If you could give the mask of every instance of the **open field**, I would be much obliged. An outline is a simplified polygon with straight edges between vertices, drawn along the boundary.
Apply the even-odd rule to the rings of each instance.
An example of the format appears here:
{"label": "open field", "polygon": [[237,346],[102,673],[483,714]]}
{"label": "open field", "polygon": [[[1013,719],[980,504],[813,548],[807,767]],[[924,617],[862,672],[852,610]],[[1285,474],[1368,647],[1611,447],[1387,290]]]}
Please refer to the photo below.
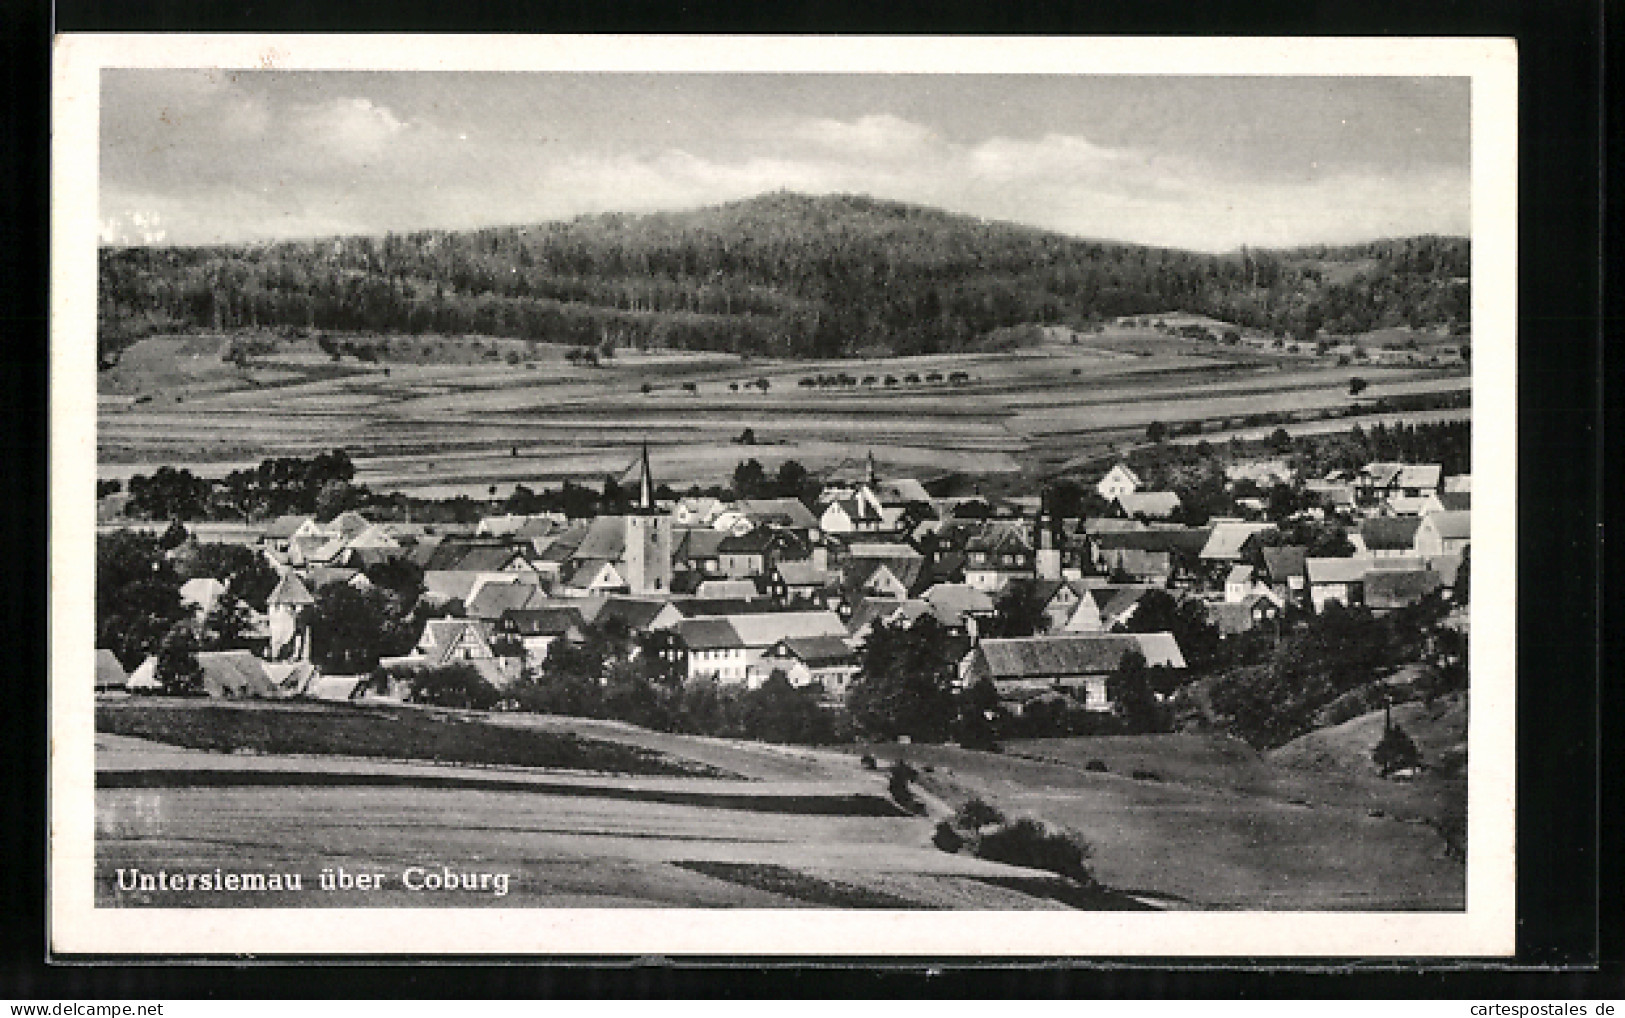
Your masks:
{"label": "open field", "polygon": [[[1348,379],[1366,378],[1365,398],[1463,391],[1471,383],[1464,368],[1338,366],[1323,358],[1270,353],[1147,334],[1142,330],[1111,330],[1006,352],[818,362],[741,361],[727,355],[624,352],[601,368],[570,365],[554,347],[528,362],[334,364],[295,356],[268,356],[248,370],[220,361],[221,338],[187,337],[139,342],[103,380],[98,439],[100,477],[120,479],[168,464],[215,476],[274,455],[303,455],[344,446],[357,464],[360,484],[430,496],[506,494],[517,484],[554,485],[567,478],[589,483],[627,470],[641,441],[649,441],[656,476],[677,486],[725,482],[737,462],[753,456],[770,469],[791,458],[815,470],[873,451],[882,468],[928,477],[950,472],[1009,478],[1098,454],[1141,436],[1149,422],[1201,421],[1216,434],[1248,414],[1275,412],[1314,417],[1349,407]],[[800,380],[845,373],[858,383],[843,387],[802,386]],[[748,426],[759,444],[744,448],[734,442]]]}
{"label": "open field", "polygon": [[[1181,736],[1016,742],[1003,755],[924,745],[815,749],[658,733],[615,722],[528,715],[491,715],[479,725],[611,744],[733,777],[611,774],[336,756],[204,752],[110,734],[97,735],[97,895],[101,904],[455,905],[751,907],[1457,909],[1464,903],[1463,868],[1444,856],[1442,839],[1416,816],[1432,806],[1427,789],[1353,775],[1326,750],[1294,768],[1225,740]],[[856,755],[868,750],[884,762],[905,757],[922,771],[920,787],[949,806],[979,795],[1012,816],[1029,815],[1076,828],[1093,843],[1095,874],[1112,892],[1089,900],[1049,874],[936,851],[930,844],[933,820],[904,813],[887,796],[885,772],[859,768]],[[511,873],[514,893],[429,896],[393,884],[384,890],[251,896],[119,892],[112,876],[117,867],[303,872],[310,881],[324,864],[399,874],[408,865],[448,865]],[[1161,781],[1134,780],[1135,768],[1157,770]],[[1109,773],[1088,772],[1084,761],[1108,760]],[[1350,746],[1370,733],[1350,731]]]}

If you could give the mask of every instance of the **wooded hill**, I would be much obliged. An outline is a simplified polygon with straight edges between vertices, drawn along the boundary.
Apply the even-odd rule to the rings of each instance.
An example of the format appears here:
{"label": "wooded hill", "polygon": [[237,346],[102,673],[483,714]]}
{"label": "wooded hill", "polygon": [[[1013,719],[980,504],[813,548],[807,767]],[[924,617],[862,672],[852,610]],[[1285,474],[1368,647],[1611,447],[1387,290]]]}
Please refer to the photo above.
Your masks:
{"label": "wooded hill", "polygon": [[813,197],[776,193],[707,209],[638,216],[607,214],[533,226],[230,246],[103,248],[99,260],[99,341],[104,365],[142,336],[176,331],[253,329],[494,336],[553,343],[705,349],[788,357],[827,357],[859,353],[914,354],[980,348],[996,329],[1032,323],[1085,326],[1122,315],[1183,310],[1282,334],[1353,333],[1386,326],[1466,325],[1470,245],[1466,239],[1426,236],[1341,247],[1212,255],[1096,241],[861,196]]}

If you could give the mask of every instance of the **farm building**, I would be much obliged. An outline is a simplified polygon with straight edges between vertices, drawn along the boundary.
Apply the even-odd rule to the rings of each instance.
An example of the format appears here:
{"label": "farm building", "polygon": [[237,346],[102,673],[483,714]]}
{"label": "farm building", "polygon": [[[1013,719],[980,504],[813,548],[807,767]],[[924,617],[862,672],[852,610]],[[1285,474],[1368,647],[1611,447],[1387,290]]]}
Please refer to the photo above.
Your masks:
{"label": "farm building", "polygon": [[1091,711],[1109,711],[1113,707],[1106,693],[1107,680],[1130,652],[1140,652],[1149,667],[1185,668],[1185,662],[1175,639],[1168,633],[1146,634],[1089,634],[982,640],[971,653],[961,673],[965,685],[984,680],[992,681],[1002,700],[1020,705],[1028,700],[1056,692],[1067,693]]}
{"label": "farm building", "polygon": [[1304,560],[1311,604],[1318,613],[1328,604],[1334,602],[1350,607],[1362,604],[1365,578],[1371,560],[1363,558],[1310,557]]}
{"label": "farm building", "polygon": [[1100,496],[1108,502],[1116,502],[1122,495],[1133,493],[1141,487],[1142,481],[1126,464],[1118,463],[1112,467],[1096,486]]}
{"label": "farm building", "polygon": [[1177,493],[1170,491],[1134,491],[1124,493],[1116,498],[1116,503],[1124,516],[1130,518],[1167,519],[1175,514],[1182,506]]}
{"label": "farm building", "polygon": [[843,699],[859,667],[858,657],[843,639],[833,636],[784,638],[763,653],[760,666],[770,677],[773,671],[783,671],[791,685],[798,687],[819,684],[827,697],[838,700]]}
{"label": "farm building", "polygon": [[1380,516],[1366,519],[1361,521],[1358,531],[1350,535],[1351,542],[1355,545],[1357,552],[1377,558],[1408,556],[1412,553],[1416,533],[1421,521],[1417,517],[1397,516]]}
{"label": "farm building", "polygon": [[1235,636],[1281,618],[1284,610],[1271,594],[1260,591],[1249,595],[1238,601],[1214,602],[1207,605],[1208,616],[1218,629],[1221,637]]}
{"label": "farm building", "polygon": [[1306,589],[1305,566],[1307,547],[1299,545],[1284,545],[1262,548],[1263,573],[1261,577],[1283,603],[1297,602],[1301,600]]}
{"label": "farm building", "polygon": [[1367,573],[1364,584],[1365,605],[1374,611],[1387,611],[1406,607],[1415,604],[1441,588],[1442,581],[1438,574],[1426,569],[1409,570],[1375,570]]}

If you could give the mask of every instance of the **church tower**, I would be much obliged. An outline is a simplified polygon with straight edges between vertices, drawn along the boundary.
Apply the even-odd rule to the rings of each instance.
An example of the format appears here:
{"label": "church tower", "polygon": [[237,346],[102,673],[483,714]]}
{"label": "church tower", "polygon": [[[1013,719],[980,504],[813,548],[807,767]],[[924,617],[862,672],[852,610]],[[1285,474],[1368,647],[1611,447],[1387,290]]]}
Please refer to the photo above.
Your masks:
{"label": "church tower", "polygon": [[1041,504],[1037,522],[1037,536],[1038,548],[1036,558],[1036,577],[1045,580],[1058,580],[1062,578],[1062,558],[1058,521],[1051,515],[1047,490],[1041,497]]}
{"label": "church tower", "polygon": [[670,518],[661,514],[655,502],[653,481],[646,442],[641,453],[639,486],[636,502],[630,513],[624,517],[625,535],[624,563],[629,592],[633,595],[664,595],[670,592],[672,568],[672,531]]}

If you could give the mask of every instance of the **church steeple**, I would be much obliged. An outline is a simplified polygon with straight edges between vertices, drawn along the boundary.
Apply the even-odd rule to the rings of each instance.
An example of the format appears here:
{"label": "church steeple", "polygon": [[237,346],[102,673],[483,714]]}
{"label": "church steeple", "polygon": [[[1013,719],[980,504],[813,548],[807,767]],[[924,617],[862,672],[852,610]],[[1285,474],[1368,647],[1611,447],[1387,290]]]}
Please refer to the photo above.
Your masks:
{"label": "church steeple", "polygon": [[647,445],[644,440],[641,451],[639,488],[636,506],[636,510],[642,514],[654,514],[657,510],[654,493],[655,486],[652,477]]}

